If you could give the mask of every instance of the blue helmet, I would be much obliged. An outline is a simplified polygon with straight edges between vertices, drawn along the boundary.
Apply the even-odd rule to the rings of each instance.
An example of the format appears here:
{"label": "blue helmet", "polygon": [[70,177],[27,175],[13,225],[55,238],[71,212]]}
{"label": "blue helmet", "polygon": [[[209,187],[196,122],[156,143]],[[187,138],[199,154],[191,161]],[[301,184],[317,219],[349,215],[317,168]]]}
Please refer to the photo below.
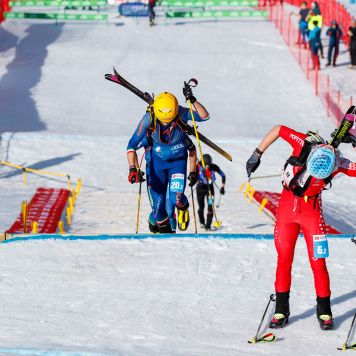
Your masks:
{"label": "blue helmet", "polygon": [[307,172],[312,176],[318,179],[324,179],[330,176],[337,167],[338,166],[339,156],[338,152],[331,146],[326,144],[321,144],[315,146],[312,148],[307,160]]}

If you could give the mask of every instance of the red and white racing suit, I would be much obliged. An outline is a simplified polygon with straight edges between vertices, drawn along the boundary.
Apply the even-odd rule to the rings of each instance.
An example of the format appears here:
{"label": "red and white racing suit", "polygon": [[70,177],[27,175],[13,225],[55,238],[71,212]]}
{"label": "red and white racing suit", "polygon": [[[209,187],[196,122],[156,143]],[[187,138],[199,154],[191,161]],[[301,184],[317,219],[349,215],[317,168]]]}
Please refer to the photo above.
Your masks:
{"label": "red and white racing suit", "polygon": [[[276,292],[286,292],[290,290],[292,265],[295,247],[300,229],[303,232],[307,247],[309,260],[313,273],[316,292],[318,297],[327,297],[331,295],[329,276],[325,261],[325,258],[313,258],[313,235],[325,234],[321,197],[321,192],[325,186],[325,181],[313,178],[305,192],[303,197],[296,196],[284,187],[282,192],[278,210],[274,233],[274,240],[278,256],[275,285]],[[293,149],[292,156],[299,156],[307,135],[293,130],[285,126],[281,126],[279,136],[289,143]],[[339,168],[332,174],[332,178],[340,172],[349,176],[356,177],[356,163],[351,162],[347,159],[341,158]],[[297,171],[301,167],[292,167]],[[309,197],[307,200],[305,196]]]}

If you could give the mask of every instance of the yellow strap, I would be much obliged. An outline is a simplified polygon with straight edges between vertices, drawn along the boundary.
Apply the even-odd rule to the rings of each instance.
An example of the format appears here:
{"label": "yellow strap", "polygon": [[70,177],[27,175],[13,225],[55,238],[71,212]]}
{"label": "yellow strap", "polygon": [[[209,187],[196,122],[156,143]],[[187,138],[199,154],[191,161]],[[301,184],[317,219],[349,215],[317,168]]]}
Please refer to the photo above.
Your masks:
{"label": "yellow strap", "polygon": [[[196,138],[198,146],[200,156],[202,165],[205,172],[206,174],[206,167],[205,162],[203,156],[201,145],[199,137],[192,107],[190,100],[188,100],[188,103],[192,120]],[[206,177],[207,179],[207,185],[209,197],[212,204],[213,213],[216,221],[216,223],[219,227],[221,224],[221,223],[222,222],[218,221],[215,209],[214,203],[209,185],[208,177]]]}

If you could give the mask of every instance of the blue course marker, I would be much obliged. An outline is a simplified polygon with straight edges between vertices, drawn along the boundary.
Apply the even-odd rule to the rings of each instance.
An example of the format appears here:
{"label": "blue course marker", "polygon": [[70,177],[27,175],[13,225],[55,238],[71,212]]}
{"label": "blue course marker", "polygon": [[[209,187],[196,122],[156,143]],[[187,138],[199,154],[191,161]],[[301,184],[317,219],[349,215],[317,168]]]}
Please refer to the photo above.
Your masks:
{"label": "blue course marker", "polygon": [[[58,234],[47,234],[7,235],[7,238],[1,243],[35,240],[46,240],[50,239],[57,240],[98,240],[121,239],[130,239],[134,240],[149,239],[176,239],[183,238],[206,239],[245,239],[268,240],[273,240],[273,234],[218,234],[220,233],[210,234],[206,233],[204,234],[104,234],[92,235]],[[353,234],[340,234],[336,235],[327,235],[328,238],[348,239],[356,236]]]}

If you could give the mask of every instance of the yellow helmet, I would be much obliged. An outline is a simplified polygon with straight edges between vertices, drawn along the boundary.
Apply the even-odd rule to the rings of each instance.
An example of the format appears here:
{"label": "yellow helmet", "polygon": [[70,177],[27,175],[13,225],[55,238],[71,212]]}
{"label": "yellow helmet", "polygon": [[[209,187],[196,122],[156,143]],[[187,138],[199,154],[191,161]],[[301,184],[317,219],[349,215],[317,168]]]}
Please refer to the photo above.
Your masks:
{"label": "yellow helmet", "polygon": [[177,116],[178,112],[178,102],[176,98],[173,94],[166,92],[159,94],[155,99],[153,105],[154,113],[158,120],[164,123],[169,123]]}

